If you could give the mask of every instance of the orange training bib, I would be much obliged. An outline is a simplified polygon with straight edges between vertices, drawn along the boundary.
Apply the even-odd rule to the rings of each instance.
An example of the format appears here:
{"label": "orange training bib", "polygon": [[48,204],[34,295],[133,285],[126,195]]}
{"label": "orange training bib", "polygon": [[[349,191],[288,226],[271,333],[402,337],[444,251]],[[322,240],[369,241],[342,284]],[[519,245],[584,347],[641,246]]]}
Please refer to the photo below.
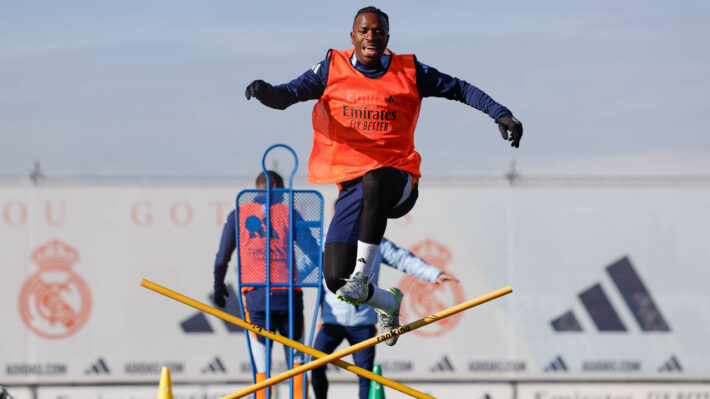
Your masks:
{"label": "orange training bib", "polygon": [[[241,279],[242,283],[264,283],[266,274],[266,225],[265,204],[252,202],[239,205],[239,250]],[[271,217],[270,262],[271,266],[270,279],[272,283],[287,283],[289,272],[288,262],[289,216],[289,206],[279,203],[271,205]],[[253,287],[243,288],[243,292],[254,288]]]}
{"label": "orange training bib", "polygon": [[416,84],[416,74],[413,55],[399,55],[392,53],[389,68],[381,78],[372,79],[355,70],[350,61],[354,49],[344,51],[332,50],[327,84],[324,93],[314,108],[312,116],[314,131],[313,146],[309,162],[308,181],[319,184],[343,182],[362,176],[370,170],[386,166],[394,167],[419,177],[420,155],[415,151],[413,137],[420,110],[421,101]]}

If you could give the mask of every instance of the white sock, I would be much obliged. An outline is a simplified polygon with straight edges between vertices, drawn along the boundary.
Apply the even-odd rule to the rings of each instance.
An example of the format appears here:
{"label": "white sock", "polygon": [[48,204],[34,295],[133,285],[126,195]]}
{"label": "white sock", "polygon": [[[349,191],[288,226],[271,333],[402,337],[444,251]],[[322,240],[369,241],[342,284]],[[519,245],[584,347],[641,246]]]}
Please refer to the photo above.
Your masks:
{"label": "white sock", "polygon": [[365,243],[361,241],[357,241],[357,253],[355,267],[353,274],[357,272],[361,272],[364,276],[369,278],[372,266],[377,255],[379,251],[379,245]]}
{"label": "white sock", "polygon": [[395,305],[395,300],[394,296],[390,291],[384,290],[378,287],[373,285],[374,292],[372,296],[366,303],[374,307],[384,311],[390,315],[394,309]]}

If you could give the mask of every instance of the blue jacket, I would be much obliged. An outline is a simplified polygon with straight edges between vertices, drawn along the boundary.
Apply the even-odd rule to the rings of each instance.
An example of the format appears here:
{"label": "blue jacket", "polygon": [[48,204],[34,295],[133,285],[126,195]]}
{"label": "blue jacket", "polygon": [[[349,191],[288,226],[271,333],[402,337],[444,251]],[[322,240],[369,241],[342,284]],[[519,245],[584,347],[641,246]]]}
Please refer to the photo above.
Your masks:
{"label": "blue jacket", "polygon": [[[382,262],[401,271],[412,275],[424,281],[434,283],[442,271],[426,262],[405,249],[400,248],[384,237],[371,270],[372,284],[377,285],[379,276],[380,266]],[[375,310],[370,305],[361,305],[356,307],[345,302],[338,300],[336,296],[326,288],[322,297],[321,320],[322,324],[337,324],[345,326],[367,326],[376,324],[377,318]]]}
{"label": "blue jacket", "polygon": [[[495,120],[501,116],[512,114],[508,109],[495,101],[483,91],[465,81],[440,72],[436,69],[420,62],[415,58],[417,86],[420,97],[441,97],[461,102],[486,113]],[[276,109],[284,109],[297,102],[319,99],[322,95],[327,84],[330,59],[330,51],[326,58],[289,83],[274,86],[272,94],[269,98],[260,100],[263,104]],[[372,67],[362,64],[353,54],[352,63],[354,68],[370,78],[377,78],[386,72],[391,59],[390,55],[384,54],[381,60],[383,65]]]}

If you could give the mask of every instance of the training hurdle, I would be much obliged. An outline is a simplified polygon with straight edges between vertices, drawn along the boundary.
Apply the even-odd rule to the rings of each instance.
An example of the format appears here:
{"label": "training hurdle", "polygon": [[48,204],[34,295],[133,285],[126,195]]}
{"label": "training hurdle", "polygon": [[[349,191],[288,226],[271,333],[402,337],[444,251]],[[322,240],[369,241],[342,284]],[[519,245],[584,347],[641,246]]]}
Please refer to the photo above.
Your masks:
{"label": "training hurdle", "polygon": [[[319,358],[327,357],[327,354],[316,350],[299,342],[291,340],[287,338],[256,326],[230,314],[190,298],[145,279],[143,279],[140,284],[142,286],[160,294],[209,314],[280,343],[307,354]],[[418,391],[392,380],[339,359],[329,361],[335,365],[349,371],[414,397],[422,399],[436,399],[431,396]]]}
{"label": "training hurdle", "polygon": [[330,362],[337,366],[345,369],[417,398],[435,398],[341,360],[340,358],[385,341],[395,336],[399,336],[424,326],[438,321],[471,308],[511,293],[513,288],[508,286],[454,306],[395,329],[384,333],[329,355],[261,328],[248,323],[236,317],[173,291],[147,280],[143,279],[140,285],[202,311],[308,354],[320,358],[301,366],[287,371],[220,399],[232,399],[242,397],[302,373],[306,372]]}
{"label": "training hurdle", "polygon": [[492,300],[512,292],[512,288],[508,286],[479,297],[454,306],[395,329],[381,334],[362,342],[295,368],[251,386],[235,393],[226,396],[220,399],[233,399],[242,397],[266,387],[277,383],[294,376],[324,365],[329,362],[351,354],[358,351],[375,345],[385,341],[394,336],[399,336],[429,324],[433,323],[460,312]]}

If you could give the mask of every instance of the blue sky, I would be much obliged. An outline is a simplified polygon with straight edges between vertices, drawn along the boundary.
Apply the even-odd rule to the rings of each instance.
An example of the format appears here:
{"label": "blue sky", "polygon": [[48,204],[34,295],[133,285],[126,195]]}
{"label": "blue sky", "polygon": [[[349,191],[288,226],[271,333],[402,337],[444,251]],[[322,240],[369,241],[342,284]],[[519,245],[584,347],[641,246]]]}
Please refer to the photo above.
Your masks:
{"label": "blue sky", "polygon": [[[293,79],[323,58],[328,48],[350,48],[349,32],[356,9],[368,5],[329,1],[275,2],[201,1],[38,1],[0,2],[0,175],[22,175],[38,159],[47,174],[168,176],[251,175],[258,169],[263,149],[278,141],[293,146],[304,164],[310,151],[312,102],[297,104],[284,111],[273,110],[244,98],[244,87],[257,77],[277,84]],[[422,171],[425,176],[501,174],[514,159],[522,173],[563,175],[710,174],[710,26],[710,2],[702,1],[522,1],[500,2],[448,1],[381,1],[374,4],[390,14],[390,49],[400,53],[415,53],[420,61],[475,85],[512,110],[526,126],[521,148],[514,150],[502,141],[495,125],[487,115],[459,103],[433,98],[424,99],[414,143],[423,157]]]}

